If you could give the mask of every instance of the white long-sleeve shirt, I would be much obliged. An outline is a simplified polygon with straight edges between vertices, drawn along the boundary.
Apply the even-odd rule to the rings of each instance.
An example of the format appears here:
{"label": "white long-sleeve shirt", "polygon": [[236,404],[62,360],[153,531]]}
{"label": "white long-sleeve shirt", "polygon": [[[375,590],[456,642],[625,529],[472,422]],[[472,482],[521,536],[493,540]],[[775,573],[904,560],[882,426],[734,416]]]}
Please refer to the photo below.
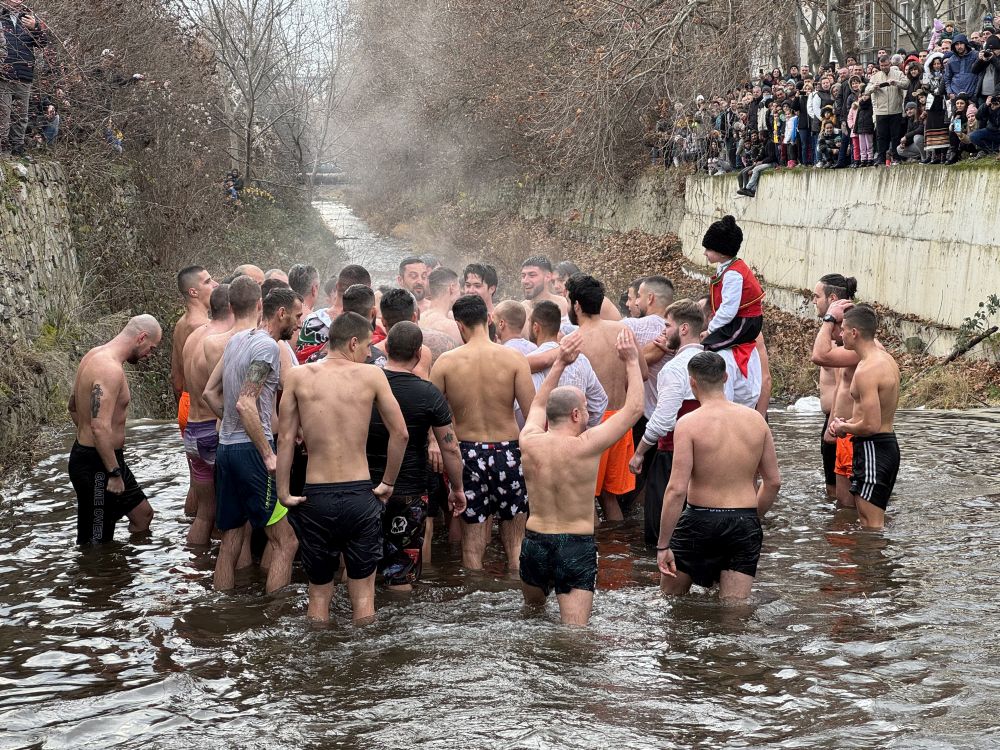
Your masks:
{"label": "white long-sleeve shirt", "polygon": [[746,377],[742,374],[736,362],[732,349],[725,349],[717,352],[725,359],[728,377],[726,385],[732,387],[732,396],[727,390],[727,398],[735,403],[754,408],[759,400],[762,386],[762,366],[758,351],[754,349],[748,363],[748,371]]}
{"label": "white long-sleeve shirt", "polygon": [[[575,361],[566,366],[559,380],[559,386],[577,386],[585,395],[589,414],[588,427],[593,427],[601,423],[608,406],[608,398],[587,357],[580,353]],[[537,392],[550,370],[546,370],[531,374]],[[550,341],[542,344],[535,349],[539,354],[559,347],[558,343]]]}
{"label": "white long-sleeve shirt", "polygon": [[737,317],[743,292],[743,276],[736,271],[728,270],[730,265],[736,260],[734,258],[719,265],[719,272],[722,276],[722,297],[720,305],[708,327],[710,333],[729,323]]}

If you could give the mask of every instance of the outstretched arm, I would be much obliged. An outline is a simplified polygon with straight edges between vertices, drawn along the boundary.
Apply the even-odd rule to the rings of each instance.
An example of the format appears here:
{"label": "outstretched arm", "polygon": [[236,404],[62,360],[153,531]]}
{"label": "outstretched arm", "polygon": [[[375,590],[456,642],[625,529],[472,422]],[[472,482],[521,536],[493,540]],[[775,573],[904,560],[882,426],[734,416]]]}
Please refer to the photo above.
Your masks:
{"label": "outstretched arm", "polygon": [[579,352],[581,338],[565,337],[559,347],[552,350],[557,356],[548,374],[541,384],[532,401],[523,432],[531,433],[544,431],[546,419],[546,409],[550,394],[557,386],[567,364],[575,360]]}

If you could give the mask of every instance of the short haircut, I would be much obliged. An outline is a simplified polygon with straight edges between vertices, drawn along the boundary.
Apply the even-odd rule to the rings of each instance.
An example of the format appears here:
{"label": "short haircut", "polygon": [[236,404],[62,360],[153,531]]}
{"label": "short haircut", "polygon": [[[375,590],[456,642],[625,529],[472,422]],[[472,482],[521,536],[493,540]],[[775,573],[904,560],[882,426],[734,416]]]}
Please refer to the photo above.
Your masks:
{"label": "short haircut", "polygon": [[234,315],[238,317],[245,317],[255,310],[257,301],[261,299],[261,289],[252,278],[246,275],[241,275],[234,279],[229,288],[230,305]]}
{"label": "short haircut", "polygon": [[700,333],[704,330],[705,324],[705,315],[702,307],[698,302],[685,298],[674,302],[665,310],[665,317],[672,318],[677,325],[687,324],[693,333]]}
{"label": "short haircut", "polygon": [[630,287],[635,294],[637,295],[640,287],[647,277],[640,277],[630,282]]}
{"label": "short haircut", "polygon": [[472,263],[465,267],[463,274],[463,281],[467,281],[469,275],[477,275],[486,286],[496,288],[499,283],[498,275],[494,267],[488,264]]}
{"label": "short haircut", "polygon": [[337,290],[338,278],[336,277],[332,277],[326,281],[323,288],[324,292],[327,296],[334,294]]}
{"label": "short haircut", "polygon": [[210,297],[210,315],[213,320],[223,318],[229,311],[230,307],[229,284],[220,284],[212,293]]}
{"label": "short haircut", "polygon": [[263,300],[263,317],[266,319],[272,319],[277,313],[279,309],[283,308],[287,310],[291,310],[297,300],[301,303],[302,297],[288,287],[280,287],[271,290]]}
{"label": "short haircut", "polygon": [[264,276],[266,280],[274,278],[279,274],[287,276],[283,269],[277,268],[271,268],[265,272]]}
{"label": "short haircut", "polygon": [[541,255],[532,256],[523,261],[521,265],[521,269],[528,267],[537,267],[548,272],[552,272],[553,268],[549,259],[545,256]]}
{"label": "short haircut", "polygon": [[865,304],[856,304],[844,313],[843,322],[843,326],[857,329],[862,338],[866,340],[870,340],[874,339],[878,324],[878,316],[874,309],[870,306]]}
{"label": "short haircut", "polygon": [[369,287],[363,284],[354,284],[345,291],[342,296],[342,312],[354,312],[368,319],[375,304],[375,295],[373,290]]}
{"label": "short haircut", "polygon": [[436,297],[446,291],[449,285],[458,281],[458,274],[451,269],[444,267],[439,267],[430,273],[427,284],[430,298]]}
{"label": "short haircut", "polygon": [[546,417],[551,424],[567,419],[575,408],[586,409],[586,403],[581,392],[573,386],[561,386],[552,391],[546,404]]}
{"label": "short haircut", "polygon": [[579,303],[583,313],[590,315],[599,315],[605,296],[605,289],[602,283],[592,276],[581,274],[576,274],[566,281],[566,286],[570,304]]}
{"label": "short haircut", "polygon": [[568,278],[582,271],[573,261],[565,260],[557,264],[554,269],[554,274],[560,278]]}
{"label": "short haircut", "polygon": [[704,351],[697,354],[688,361],[688,373],[700,386],[713,388],[722,386],[726,376],[726,362],[717,352]]}
{"label": "short haircut", "polygon": [[206,269],[199,265],[192,265],[181,269],[177,275],[177,281],[178,289],[182,296],[186,296],[188,291],[197,281],[197,276]]}
{"label": "short haircut", "polygon": [[319,278],[319,272],[314,266],[302,264],[295,264],[288,270],[288,285],[295,291],[304,297],[310,293],[313,285],[318,284]]}
{"label": "short haircut", "polygon": [[401,321],[411,321],[416,311],[416,301],[412,293],[405,289],[395,288],[383,293],[379,305],[383,327],[388,330]]}
{"label": "short haircut", "polygon": [[286,282],[276,278],[268,278],[261,285],[261,290],[262,298],[266,298],[271,291],[280,288],[290,288]]}
{"label": "short haircut", "polygon": [[524,328],[527,317],[526,309],[519,303],[512,300],[507,300],[494,307],[494,317],[503,320],[513,329],[520,330]]}
{"label": "short haircut", "polygon": [[562,316],[560,309],[555,303],[546,300],[536,303],[533,308],[531,318],[532,323],[536,323],[545,334],[551,336],[556,335],[559,331],[561,326]]}
{"label": "short haircut", "polygon": [[642,284],[646,287],[647,291],[653,294],[658,301],[669,304],[673,301],[674,293],[674,286],[670,279],[661,275],[653,275],[642,280]]}
{"label": "short haircut", "polygon": [[857,290],[857,280],[853,277],[845,277],[840,274],[828,274],[821,277],[820,281],[824,286],[824,293],[828,296],[835,294],[838,299],[843,299],[854,300]]}
{"label": "short haircut", "polygon": [[329,349],[342,349],[353,337],[362,341],[370,339],[372,330],[369,319],[353,312],[344,312],[333,320],[330,326],[328,343]]}
{"label": "short haircut", "polygon": [[452,310],[455,321],[469,328],[479,325],[486,326],[488,319],[488,312],[485,301],[478,295],[468,294],[460,297],[452,306]]}
{"label": "short haircut", "polygon": [[352,264],[344,267],[340,272],[338,276],[337,289],[338,294],[342,296],[345,291],[350,287],[356,284],[360,284],[371,287],[371,277],[368,271],[363,266]]}
{"label": "short haircut", "polygon": [[418,264],[424,264],[424,261],[420,258],[416,256],[408,256],[401,260],[398,267],[398,274],[401,279],[404,276],[406,267],[410,265]]}
{"label": "short haircut", "polygon": [[428,269],[434,269],[439,268],[441,264],[437,257],[432,255],[423,256],[421,260]]}
{"label": "short haircut", "polygon": [[419,356],[420,350],[423,343],[423,335],[419,326],[410,321],[401,321],[390,328],[386,339],[385,350],[390,359],[399,362],[408,362]]}

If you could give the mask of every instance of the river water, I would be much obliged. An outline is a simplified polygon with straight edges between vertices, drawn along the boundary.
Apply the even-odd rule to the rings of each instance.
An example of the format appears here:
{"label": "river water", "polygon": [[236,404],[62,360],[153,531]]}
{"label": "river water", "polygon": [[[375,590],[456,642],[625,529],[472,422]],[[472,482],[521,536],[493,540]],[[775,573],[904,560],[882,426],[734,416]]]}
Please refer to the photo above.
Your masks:
{"label": "river water", "polygon": [[64,471],[69,443],[38,464],[28,477],[3,487],[0,505],[0,748],[605,748],[772,747],[795,748],[991,748],[1000,745],[1000,648],[997,644],[1000,507],[997,484],[1000,411],[936,412],[917,410],[898,415],[903,464],[884,533],[862,532],[847,514],[835,514],[822,496],[818,449],[820,415],[775,411],[771,415],[783,477],[781,496],[767,522],[758,582],[750,606],[724,607],[704,591],[676,601],[658,596],[654,561],[641,548],[638,519],[601,528],[599,589],[589,630],[561,628],[553,602],[544,615],[525,616],[517,583],[504,576],[499,551],[490,550],[485,573],[471,574],[459,568],[457,552],[439,535],[422,583],[409,598],[379,593],[377,623],[354,629],[342,588],[330,627],[318,628],[305,623],[305,582],[299,569],[287,590],[266,598],[259,575],[245,573],[233,594],[218,594],[210,588],[214,554],[184,548],[187,472],[175,424],[142,421],[129,425],[130,462],[157,510],[152,536],[132,541],[121,527],[115,545],[79,551],[74,545],[75,499]]}

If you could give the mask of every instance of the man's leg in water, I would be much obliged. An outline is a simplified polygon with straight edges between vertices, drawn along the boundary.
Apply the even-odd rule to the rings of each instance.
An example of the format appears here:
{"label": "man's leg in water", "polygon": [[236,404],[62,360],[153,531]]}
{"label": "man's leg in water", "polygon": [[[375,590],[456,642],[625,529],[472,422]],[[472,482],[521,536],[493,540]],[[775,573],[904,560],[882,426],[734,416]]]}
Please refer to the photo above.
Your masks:
{"label": "man's leg in water", "polygon": [[877,506],[856,495],[852,497],[856,502],[859,518],[863,527],[867,529],[876,530],[880,530],[884,528],[885,511]]}
{"label": "man's leg in water", "polygon": [[560,610],[561,621],[563,625],[583,626],[588,625],[592,610],[594,591],[571,589],[568,593],[556,595]]}
{"label": "man's leg in water", "polygon": [[237,570],[247,568],[253,564],[252,550],[250,542],[252,531],[251,525],[247,522],[243,528],[244,534],[242,543],[240,548],[239,555],[236,565]]}
{"label": "man's leg in water", "polygon": [[196,516],[198,507],[198,497],[194,486],[194,482],[193,478],[189,476],[189,486],[185,501],[184,510],[185,516],[190,517]]}
{"label": "man's leg in water", "polygon": [[197,515],[189,530],[186,542],[190,545],[205,545],[209,544],[215,520],[216,511],[214,483],[205,483],[192,479],[192,487],[197,503]]}
{"label": "man's leg in water", "polygon": [[428,516],[425,520],[425,534],[421,553],[423,563],[430,563],[432,559],[432,541],[434,526],[434,517]]}
{"label": "man's leg in water", "polygon": [[469,569],[476,570],[482,569],[485,550],[491,539],[492,535],[493,520],[492,516],[488,516],[484,522],[478,523],[467,523],[463,521],[462,538],[462,550],[463,566]]}
{"label": "man's leg in water", "polygon": [[153,518],[155,514],[151,506],[147,500],[144,500],[126,515],[129,520],[128,530],[131,534],[138,534],[148,532]]}
{"label": "man's leg in water", "polygon": [[335,587],[335,582],[331,581],[330,583],[322,585],[318,585],[310,583],[308,587],[308,597],[307,618],[319,622],[328,622],[330,618],[329,610]]}
{"label": "man's leg in water", "polygon": [[511,520],[501,520],[500,525],[500,536],[507,558],[509,571],[514,572],[519,571],[521,549],[524,538],[527,513],[519,513]]}
{"label": "man's leg in water", "polygon": [[844,476],[838,474],[836,478],[836,490],[837,506],[843,508],[856,508],[855,496],[850,493],[850,485],[851,481],[849,476]]}
{"label": "man's leg in water", "polygon": [[675,577],[669,577],[661,574],[660,583],[661,592],[666,595],[684,595],[688,593],[692,584],[692,579],[686,574],[678,570]]}
{"label": "man's leg in water", "polygon": [[375,613],[374,601],[375,589],[374,585],[376,573],[374,573],[363,579],[354,579],[348,578],[347,584],[352,610],[352,620],[355,625],[362,625],[374,619]]}
{"label": "man's leg in water", "polygon": [[604,490],[599,497],[599,501],[606,521],[620,521],[624,519],[619,500],[619,496],[611,493]]}
{"label": "man's leg in water", "polygon": [[546,603],[547,597],[544,591],[540,588],[528,584],[523,581],[521,583],[525,605],[538,608],[543,607]]}
{"label": "man's leg in water", "polygon": [[720,600],[727,601],[745,601],[749,598],[755,578],[746,574],[730,570],[722,570],[720,577],[720,590],[719,592]]}
{"label": "man's leg in water", "polygon": [[222,531],[222,537],[214,574],[214,588],[221,591],[232,589],[235,585],[235,574],[237,559],[244,543],[245,527]]}
{"label": "man's leg in water", "polygon": [[286,516],[266,527],[268,547],[272,549],[270,563],[267,570],[266,592],[270,593],[280,589],[289,584],[291,575],[292,564],[298,547],[298,541],[294,531],[288,521]]}

